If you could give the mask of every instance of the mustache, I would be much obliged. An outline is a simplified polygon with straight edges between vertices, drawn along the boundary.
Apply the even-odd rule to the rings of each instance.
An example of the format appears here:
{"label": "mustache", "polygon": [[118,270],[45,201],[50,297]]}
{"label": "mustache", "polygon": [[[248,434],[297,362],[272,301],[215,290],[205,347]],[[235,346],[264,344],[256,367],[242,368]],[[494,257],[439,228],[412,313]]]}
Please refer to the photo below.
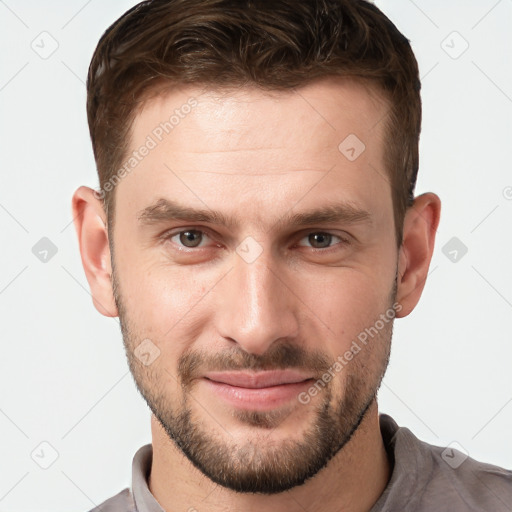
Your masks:
{"label": "mustache", "polygon": [[284,343],[272,345],[268,351],[261,355],[252,354],[239,347],[234,347],[215,354],[202,350],[185,352],[178,360],[178,373],[183,387],[189,386],[192,381],[210,371],[231,371],[250,370],[254,371],[294,369],[312,372],[319,376],[330,368],[330,361],[321,351],[306,351],[303,347],[293,344]]}

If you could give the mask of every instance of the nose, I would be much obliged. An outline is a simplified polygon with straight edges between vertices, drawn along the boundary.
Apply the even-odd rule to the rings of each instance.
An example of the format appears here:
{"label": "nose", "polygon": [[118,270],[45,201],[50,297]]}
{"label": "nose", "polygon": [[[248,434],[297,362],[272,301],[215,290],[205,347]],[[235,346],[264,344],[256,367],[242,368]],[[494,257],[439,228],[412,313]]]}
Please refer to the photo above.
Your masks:
{"label": "nose", "polygon": [[234,253],[234,267],[222,281],[222,287],[218,290],[219,306],[215,314],[218,333],[225,339],[231,339],[247,352],[257,355],[264,354],[275,341],[285,338],[291,341],[297,337],[299,328],[298,317],[299,300],[295,296],[291,288],[290,278],[271,261],[272,257],[264,252],[254,261],[249,263]]}

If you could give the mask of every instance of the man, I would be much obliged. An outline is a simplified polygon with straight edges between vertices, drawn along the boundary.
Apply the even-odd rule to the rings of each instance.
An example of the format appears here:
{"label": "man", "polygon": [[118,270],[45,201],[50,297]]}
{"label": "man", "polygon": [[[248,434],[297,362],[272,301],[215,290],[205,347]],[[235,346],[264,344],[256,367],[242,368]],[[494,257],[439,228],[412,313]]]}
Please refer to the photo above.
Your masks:
{"label": "man", "polygon": [[152,411],[152,444],[142,447],[134,456],[132,485],[94,509],[104,511],[292,511],[511,510],[512,472],[467,458],[460,465],[447,464],[443,448],[426,444],[378,410],[376,396],[388,364],[394,318],[408,315],[418,302],[426,280],[440,214],[440,200],[433,192],[414,197],[421,118],[418,67],[408,41],[375,6],[363,0],[187,0],[145,1],[127,12],[104,33],[93,56],[88,77],[88,119],[101,190],[79,187],[73,198],[73,210],[83,264],[97,310],[107,316],[119,316],[128,362],[138,388]]}

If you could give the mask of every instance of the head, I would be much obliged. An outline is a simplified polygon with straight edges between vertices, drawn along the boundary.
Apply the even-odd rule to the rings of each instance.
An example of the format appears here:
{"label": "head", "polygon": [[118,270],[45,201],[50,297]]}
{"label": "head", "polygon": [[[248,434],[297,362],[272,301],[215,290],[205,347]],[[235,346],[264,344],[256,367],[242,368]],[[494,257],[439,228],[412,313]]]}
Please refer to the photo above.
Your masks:
{"label": "head", "polygon": [[127,12],[103,33],[92,59],[87,80],[87,114],[100,185],[98,196],[103,200],[110,227],[115,219],[115,189],[129,154],[132,123],[148,101],[177,85],[194,84],[217,88],[223,86],[231,87],[258,86],[265,90],[290,91],[323,78],[337,76],[356,79],[377,91],[388,104],[384,117],[379,120],[386,138],[384,168],[391,187],[397,240],[399,246],[406,207],[412,205],[419,162],[418,145],[421,123],[420,83],[417,63],[408,41],[376,6],[364,0],[322,0],[265,2],[249,0],[242,2],[190,0],[174,1],[143,1]]}
{"label": "head", "polygon": [[[373,405],[388,363],[394,318],[409,314],[419,300],[429,266],[440,209],[438,197],[431,193],[415,198],[421,111],[417,63],[407,40],[375,6],[365,1],[226,0],[144,1],[117,20],[101,38],[89,68],[87,109],[92,142],[100,180],[100,192],[78,189],[73,202],[83,261],[97,310],[108,316],[119,316],[130,369],[138,388],[163,429],[193,465],[215,482],[239,492],[277,493],[299,485],[317,473],[348,444]],[[229,372],[264,373],[290,379],[264,401],[243,398],[216,378]]]}

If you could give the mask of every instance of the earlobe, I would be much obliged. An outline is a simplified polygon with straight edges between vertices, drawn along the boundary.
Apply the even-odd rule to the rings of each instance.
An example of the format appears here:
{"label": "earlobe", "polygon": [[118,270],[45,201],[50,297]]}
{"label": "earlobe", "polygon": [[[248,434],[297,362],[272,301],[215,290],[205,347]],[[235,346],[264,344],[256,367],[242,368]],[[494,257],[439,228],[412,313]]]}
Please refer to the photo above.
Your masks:
{"label": "earlobe", "polygon": [[75,191],[72,200],[72,212],[79,245],[82,263],[91,291],[95,308],[102,314],[109,317],[116,317],[118,313],[113,294],[111,278],[111,268],[110,249],[108,239],[108,232],[106,224],[106,216],[101,201],[94,195],[94,190],[88,187],[82,186]]}
{"label": "earlobe", "polygon": [[440,217],[441,203],[439,197],[432,193],[425,193],[416,198],[413,205],[407,210],[404,221],[403,236],[403,242],[399,252],[397,294],[397,301],[403,306],[397,317],[405,317],[415,308],[421,296],[427,276],[434,248],[435,237]]}

